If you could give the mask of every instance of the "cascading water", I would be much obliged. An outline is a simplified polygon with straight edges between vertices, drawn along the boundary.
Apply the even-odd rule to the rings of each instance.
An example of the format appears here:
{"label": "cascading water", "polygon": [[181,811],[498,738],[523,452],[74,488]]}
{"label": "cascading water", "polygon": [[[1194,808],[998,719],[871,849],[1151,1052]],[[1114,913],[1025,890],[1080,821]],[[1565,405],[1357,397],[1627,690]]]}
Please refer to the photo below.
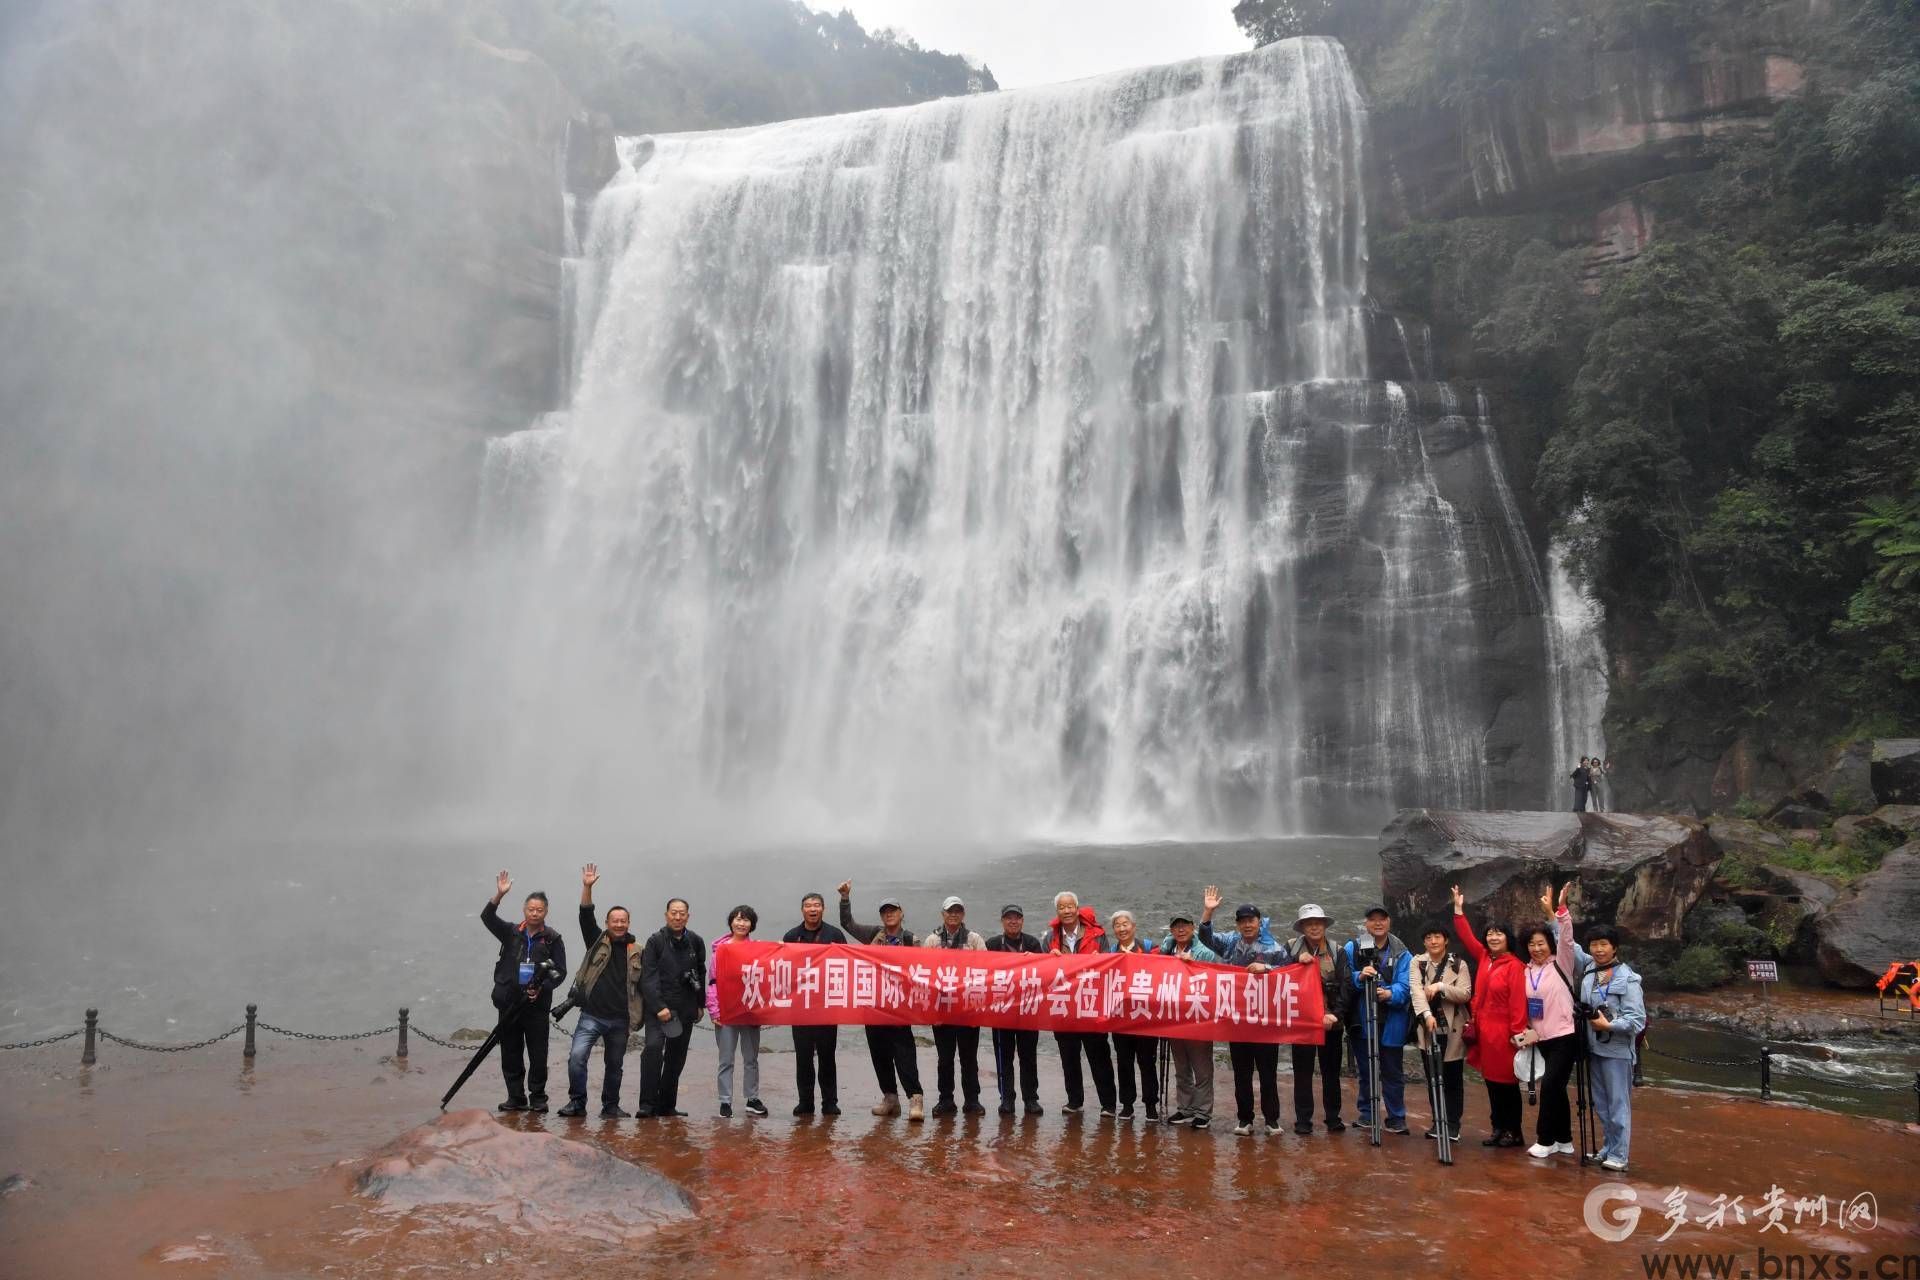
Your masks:
{"label": "cascading water", "polygon": [[1307,38],[1235,55],[1038,89],[742,130],[622,140],[620,173],[594,203],[573,299],[578,369],[570,408],[489,451],[487,521],[514,542],[525,577],[508,578],[516,682],[502,753],[520,794],[557,806],[620,806],[743,838],[1072,834],[1103,837],[1324,829],[1374,820],[1393,804],[1481,805],[1536,791],[1544,735],[1540,566],[1478,467],[1480,437],[1441,385],[1367,382],[1363,107],[1339,45]]}

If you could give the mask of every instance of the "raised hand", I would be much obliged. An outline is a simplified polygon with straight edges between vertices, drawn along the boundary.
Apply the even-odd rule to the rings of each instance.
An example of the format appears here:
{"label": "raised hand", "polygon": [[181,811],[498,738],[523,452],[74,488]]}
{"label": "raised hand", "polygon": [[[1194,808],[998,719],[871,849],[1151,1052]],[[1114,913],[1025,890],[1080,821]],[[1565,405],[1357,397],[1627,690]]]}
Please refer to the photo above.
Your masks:
{"label": "raised hand", "polygon": [[1464,914],[1464,896],[1460,886],[1456,884],[1449,887],[1454,914]]}
{"label": "raised hand", "polygon": [[1549,884],[1540,899],[1546,916],[1551,919],[1555,914],[1554,888]]}
{"label": "raised hand", "polygon": [[508,871],[503,869],[498,872],[496,883],[496,902],[504,898],[511,888],[513,881]]}
{"label": "raised hand", "polygon": [[1204,889],[1203,902],[1205,909],[1209,915],[1218,909],[1223,900],[1217,886],[1209,885]]}
{"label": "raised hand", "polygon": [[595,885],[600,877],[596,863],[590,862],[583,867],[582,876],[582,886],[590,889]]}
{"label": "raised hand", "polygon": [[841,882],[837,889],[838,896],[845,898],[850,897],[851,887],[851,879]]}

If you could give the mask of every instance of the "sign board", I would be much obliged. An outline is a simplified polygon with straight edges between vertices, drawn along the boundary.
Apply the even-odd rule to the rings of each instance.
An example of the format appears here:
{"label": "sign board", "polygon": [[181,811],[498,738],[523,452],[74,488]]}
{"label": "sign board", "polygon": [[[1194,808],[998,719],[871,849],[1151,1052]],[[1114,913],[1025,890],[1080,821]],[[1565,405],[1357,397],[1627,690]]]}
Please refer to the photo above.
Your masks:
{"label": "sign board", "polygon": [[1777,962],[1772,960],[1748,959],[1746,964],[1749,980],[1764,983],[1778,983]]}

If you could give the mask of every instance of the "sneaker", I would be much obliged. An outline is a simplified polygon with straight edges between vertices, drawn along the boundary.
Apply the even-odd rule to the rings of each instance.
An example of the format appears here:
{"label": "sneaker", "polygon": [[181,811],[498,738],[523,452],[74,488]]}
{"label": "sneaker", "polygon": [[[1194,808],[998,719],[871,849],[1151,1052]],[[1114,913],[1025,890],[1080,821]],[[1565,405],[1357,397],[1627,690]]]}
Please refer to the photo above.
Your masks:
{"label": "sneaker", "polygon": [[1628,1168],[1628,1163],[1624,1158],[1616,1157],[1608,1157],[1600,1162],[1602,1167],[1610,1171],[1619,1172],[1625,1172]]}
{"label": "sneaker", "polygon": [[[602,1107],[599,1113],[600,1118],[609,1119],[631,1118],[631,1114],[617,1105]],[[564,1110],[561,1114],[565,1114]]]}
{"label": "sneaker", "polygon": [[1115,1116],[1114,1108],[1107,1106],[1102,1106],[1099,1110],[1099,1116],[1104,1119],[1113,1119]]}
{"label": "sneaker", "polygon": [[1253,1125],[1249,1122],[1245,1122],[1236,1125],[1232,1131],[1236,1136],[1251,1136],[1253,1132]]}
{"label": "sneaker", "polygon": [[1066,1115],[1077,1115],[1082,1114],[1084,1108],[1082,1104],[1068,1103],[1061,1108],[1062,1113]]}
{"label": "sneaker", "polygon": [[543,1095],[537,1095],[530,1098],[527,1109],[530,1113],[543,1114],[549,1112],[549,1100]]}
{"label": "sneaker", "polygon": [[1313,1127],[1310,1121],[1301,1120],[1296,1122],[1293,1128],[1294,1133],[1298,1135],[1305,1136],[1311,1135]]}
{"label": "sneaker", "polygon": [[1343,1132],[1347,1129],[1347,1125],[1336,1117],[1327,1121],[1325,1125],[1325,1131],[1329,1134],[1338,1134]]}
{"label": "sneaker", "polygon": [[1194,1117],[1190,1122],[1190,1127],[1196,1131],[1203,1131],[1210,1128],[1210,1117],[1203,1115]]}
{"label": "sneaker", "polygon": [[1576,1155],[1578,1150],[1569,1142],[1561,1142],[1553,1145],[1552,1150],[1554,1154],[1569,1155]]}
{"label": "sneaker", "polygon": [[504,1113],[512,1113],[523,1112],[527,1110],[527,1104],[524,1098],[520,1099],[509,1098],[496,1106],[498,1111]]}
{"label": "sneaker", "polygon": [[1410,1136],[1410,1128],[1403,1121],[1397,1124],[1389,1123],[1383,1127],[1384,1132],[1400,1136]]}
{"label": "sneaker", "polygon": [[1555,1146],[1546,1144],[1536,1143],[1527,1150],[1528,1155],[1537,1159],[1545,1159],[1554,1154]]}
{"label": "sneaker", "polygon": [[1449,1132],[1448,1139],[1450,1143],[1459,1143],[1461,1136],[1460,1132],[1456,1129]]}
{"label": "sneaker", "polygon": [[843,1113],[837,1102],[828,1102],[823,1105],[821,1109],[821,1114],[825,1116],[837,1116]]}
{"label": "sneaker", "polygon": [[997,1112],[1002,1117],[1015,1115],[1015,1105],[1010,1101],[1004,1100],[998,1104]]}
{"label": "sneaker", "polygon": [[1132,1103],[1122,1104],[1118,1112],[1118,1118],[1124,1120],[1131,1120],[1135,1118],[1135,1109]]}
{"label": "sneaker", "polygon": [[1024,1104],[1024,1115],[1032,1117],[1036,1117],[1044,1114],[1044,1108],[1036,1101],[1029,1101]]}
{"label": "sneaker", "polygon": [[684,1110],[673,1109],[656,1113],[661,1116],[680,1118],[687,1118],[690,1114]]}
{"label": "sneaker", "polygon": [[1279,1124],[1270,1124],[1265,1126],[1265,1132],[1268,1137],[1276,1137],[1281,1135],[1283,1131]]}
{"label": "sneaker", "polygon": [[756,1098],[748,1100],[745,1104],[745,1109],[748,1114],[757,1117],[765,1117],[769,1115],[769,1111],[762,1101]]}
{"label": "sneaker", "polygon": [[721,1118],[731,1118],[733,1114],[730,1102],[722,1102],[719,1106],[719,1114]]}
{"label": "sneaker", "polygon": [[930,1114],[935,1117],[946,1117],[955,1115],[957,1111],[955,1104],[950,1098],[943,1097],[937,1101]]}
{"label": "sneaker", "polygon": [[1493,1148],[1502,1145],[1505,1135],[1499,1131],[1495,1131],[1482,1141],[1481,1146],[1489,1148]]}
{"label": "sneaker", "polygon": [[556,1115],[566,1118],[579,1118],[585,1116],[585,1104],[580,1101],[570,1101],[559,1110]]}
{"label": "sneaker", "polygon": [[872,1115],[883,1117],[898,1117],[901,1113],[898,1096],[894,1094],[883,1095],[883,1100],[872,1108]]}
{"label": "sneaker", "polygon": [[1171,1125],[1186,1125],[1195,1118],[1186,1111],[1177,1109],[1164,1117],[1164,1123]]}
{"label": "sneaker", "polygon": [[1145,1117],[1148,1122],[1156,1122],[1160,1119],[1158,1107],[1150,1105],[1145,1108]]}
{"label": "sneaker", "polygon": [[1498,1145],[1503,1148],[1517,1148],[1525,1145],[1523,1137],[1519,1134],[1514,1132],[1509,1132],[1503,1135]]}
{"label": "sneaker", "polygon": [[815,1111],[812,1105],[805,1103],[798,1103],[793,1108],[791,1114],[795,1117],[810,1117],[814,1115]]}
{"label": "sneaker", "polygon": [[984,1115],[986,1110],[977,1097],[966,1099],[962,1107],[962,1113],[966,1115]]}

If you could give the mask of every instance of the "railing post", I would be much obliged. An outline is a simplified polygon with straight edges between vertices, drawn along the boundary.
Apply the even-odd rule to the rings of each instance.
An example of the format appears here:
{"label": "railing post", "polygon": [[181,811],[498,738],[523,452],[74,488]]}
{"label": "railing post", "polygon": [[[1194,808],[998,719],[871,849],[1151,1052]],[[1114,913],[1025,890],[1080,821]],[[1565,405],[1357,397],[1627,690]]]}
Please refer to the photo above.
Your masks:
{"label": "railing post", "polygon": [[249,1003],[246,1007],[245,1038],[243,1054],[245,1059],[250,1063],[256,1055],[256,1036],[257,1004]]}
{"label": "railing post", "polygon": [[1770,1046],[1764,1043],[1760,1046],[1760,1084],[1761,1096],[1763,1100],[1769,1100],[1771,1088],[1771,1057],[1773,1052]]}
{"label": "railing post", "polygon": [[88,1008],[85,1017],[85,1031],[82,1062],[83,1066],[95,1065],[96,1060],[96,1040],[98,1009]]}
{"label": "railing post", "polygon": [[407,1040],[409,1017],[409,1008],[401,1007],[398,1011],[398,1041],[396,1053],[396,1058],[405,1059],[408,1055],[408,1044]]}

